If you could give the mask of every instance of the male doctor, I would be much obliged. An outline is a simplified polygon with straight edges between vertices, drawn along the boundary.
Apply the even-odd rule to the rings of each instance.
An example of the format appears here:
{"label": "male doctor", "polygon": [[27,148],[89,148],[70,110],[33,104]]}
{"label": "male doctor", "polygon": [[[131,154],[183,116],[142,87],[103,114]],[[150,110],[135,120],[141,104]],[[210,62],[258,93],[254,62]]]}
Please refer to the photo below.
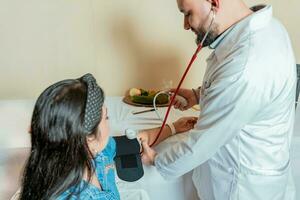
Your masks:
{"label": "male doctor", "polygon": [[184,15],[184,29],[193,31],[196,35],[198,44],[203,38],[215,14],[212,29],[203,45],[214,50],[207,59],[207,67],[201,89],[193,91],[186,89],[181,89],[179,94],[188,100],[188,106],[184,107],[176,101],[174,107],[183,110],[200,103],[201,111],[194,129],[190,131],[186,140],[180,141],[163,153],[157,153],[148,146],[150,142],[142,142],[144,150],[142,158],[144,163],[155,165],[160,174],[166,178],[178,177],[193,170],[193,181],[201,200],[286,200],[295,199],[294,183],[291,176],[290,161],[290,148],[295,111],[296,71],[296,65],[290,40],[287,32],[280,22],[272,17],[272,6],[257,6],[249,9],[242,0],[177,0],[179,9]]}

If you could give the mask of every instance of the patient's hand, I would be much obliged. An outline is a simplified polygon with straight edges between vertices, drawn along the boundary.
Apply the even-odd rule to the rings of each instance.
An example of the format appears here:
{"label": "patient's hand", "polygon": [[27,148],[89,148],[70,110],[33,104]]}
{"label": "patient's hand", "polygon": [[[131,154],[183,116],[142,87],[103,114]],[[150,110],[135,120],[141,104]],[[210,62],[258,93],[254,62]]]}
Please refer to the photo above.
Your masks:
{"label": "patient's hand", "polygon": [[196,117],[183,117],[179,119],[173,123],[174,126],[176,130],[176,133],[180,133],[188,131],[194,128],[194,126],[197,122],[198,118]]}

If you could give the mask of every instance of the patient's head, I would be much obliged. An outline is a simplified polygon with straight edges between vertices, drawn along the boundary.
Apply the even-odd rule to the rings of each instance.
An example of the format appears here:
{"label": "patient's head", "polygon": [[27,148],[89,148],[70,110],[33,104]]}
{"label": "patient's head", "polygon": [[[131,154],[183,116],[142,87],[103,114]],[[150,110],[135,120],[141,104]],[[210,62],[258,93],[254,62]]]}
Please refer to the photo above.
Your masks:
{"label": "patient's head", "polygon": [[31,124],[31,154],[29,158],[24,172],[23,183],[22,199],[45,199],[54,198],[69,187],[77,183],[81,180],[86,169],[87,169],[89,179],[94,170],[91,162],[91,158],[105,147],[108,140],[108,131],[107,112],[104,104],[104,94],[101,88],[97,84],[92,75],[88,74],[78,79],[63,80],[48,87],[38,98],[33,112]]}

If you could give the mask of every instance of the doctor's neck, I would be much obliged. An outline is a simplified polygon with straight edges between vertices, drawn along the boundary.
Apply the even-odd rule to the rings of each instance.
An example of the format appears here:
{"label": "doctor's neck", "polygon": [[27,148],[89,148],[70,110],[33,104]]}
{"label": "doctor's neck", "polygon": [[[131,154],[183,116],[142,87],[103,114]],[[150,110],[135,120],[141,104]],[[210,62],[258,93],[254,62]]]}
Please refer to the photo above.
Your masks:
{"label": "doctor's neck", "polygon": [[253,11],[245,4],[243,0],[220,0],[219,3],[219,8],[213,8],[216,9],[216,22],[218,25],[218,35],[219,35],[235,24],[253,13]]}

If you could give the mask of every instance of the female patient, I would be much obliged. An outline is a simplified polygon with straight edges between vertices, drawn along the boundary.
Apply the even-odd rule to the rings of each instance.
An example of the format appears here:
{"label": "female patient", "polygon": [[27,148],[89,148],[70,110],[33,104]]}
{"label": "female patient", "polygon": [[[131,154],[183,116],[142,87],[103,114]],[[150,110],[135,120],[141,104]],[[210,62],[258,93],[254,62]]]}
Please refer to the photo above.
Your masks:
{"label": "female patient", "polygon": [[101,88],[97,84],[92,75],[88,74],[79,79],[64,80],[54,84],[47,88],[39,97],[37,101],[33,112],[31,124],[31,153],[25,168],[20,199],[29,200],[40,199],[119,199],[119,194],[116,187],[114,177],[114,171],[106,166],[113,164],[113,159],[115,152],[115,141],[109,136],[107,111],[104,105],[104,94]]}
{"label": "female patient", "polygon": [[[87,74],[78,79],[64,80],[54,84],[47,88],[39,97],[37,101],[33,112],[31,124],[31,153],[26,164],[23,177],[20,198],[21,200],[72,199],[70,200],[79,199],[118,200],[120,197],[115,182],[114,160],[116,145],[114,139],[109,134],[107,110],[104,104],[104,94],[101,88],[97,85],[96,81],[91,74]],[[184,118],[177,121],[176,128],[182,132],[192,128],[189,118]],[[169,135],[170,129],[165,126],[164,135]],[[147,138],[147,134],[143,133],[143,137]]]}

